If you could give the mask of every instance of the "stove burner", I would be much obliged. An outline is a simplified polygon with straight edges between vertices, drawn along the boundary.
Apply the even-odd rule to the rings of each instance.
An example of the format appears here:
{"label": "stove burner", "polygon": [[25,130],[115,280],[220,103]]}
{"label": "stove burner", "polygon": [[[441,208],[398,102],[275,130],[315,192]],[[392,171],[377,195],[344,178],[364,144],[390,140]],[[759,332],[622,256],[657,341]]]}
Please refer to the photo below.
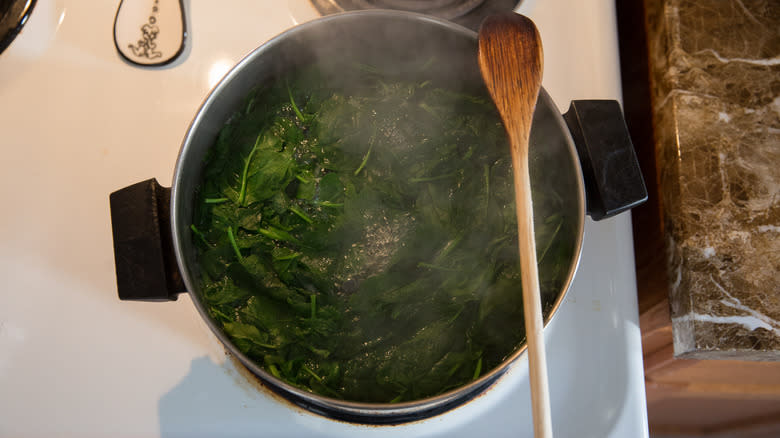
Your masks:
{"label": "stove burner", "polygon": [[320,14],[325,15],[346,11],[370,9],[389,9],[416,12],[439,17],[453,21],[476,31],[484,18],[494,13],[512,10],[521,2],[517,0],[309,0]]}

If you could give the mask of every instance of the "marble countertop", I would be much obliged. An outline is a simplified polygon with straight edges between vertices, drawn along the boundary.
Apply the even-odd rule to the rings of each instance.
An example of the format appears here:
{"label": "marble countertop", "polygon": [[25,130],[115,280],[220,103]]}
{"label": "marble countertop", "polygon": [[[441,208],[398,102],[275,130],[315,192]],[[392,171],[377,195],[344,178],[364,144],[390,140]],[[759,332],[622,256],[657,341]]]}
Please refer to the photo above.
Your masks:
{"label": "marble countertop", "polygon": [[675,355],[682,358],[711,359],[780,360],[780,3],[769,0],[645,0],[645,5],[658,188],[665,243]]}

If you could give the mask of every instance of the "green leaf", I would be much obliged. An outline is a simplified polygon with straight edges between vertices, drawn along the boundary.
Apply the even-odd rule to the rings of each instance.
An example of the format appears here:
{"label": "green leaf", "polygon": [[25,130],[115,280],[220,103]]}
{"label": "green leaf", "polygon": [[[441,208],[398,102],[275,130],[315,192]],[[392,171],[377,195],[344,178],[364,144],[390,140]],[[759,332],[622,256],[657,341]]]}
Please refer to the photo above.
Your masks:
{"label": "green leaf", "polygon": [[282,229],[270,225],[265,228],[258,229],[258,232],[267,238],[279,241],[295,243],[300,243],[297,239],[288,232]]}
{"label": "green leaf", "polygon": [[257,294],[249,299],[246,305],[239,312],[243,320],[267,331],[276,330],[276,334],[275,345],[280,346],[288,336],[282,336],[280,331],[281,321],[289,320],[293,317],[286,305],[263,294]]}
{"label": "green leaf", "polygon": [[319,184],[319,202],[339,202],[343,199],[344,193],[344,187],[337,173],[329,173],[322,177]]}
{"label": "green leaf", "polygon": [[313,173],[308,169],[299,169],[299,173],[295,176],[299,183],[298,183],[295,197],[298,199],[313,200],[315,196],[317,184]]}
{"label": "green leaf", "polygon": [[257,347],[264,349],[276,349],[278,346],[269,342],[269,337],[267,333],[261,333],[258,328],[252,325],[236,322],[230,323],[230,322],[223,325],[224,330],[231,338],[236,345],[241,351],[246,353]]}
{"label": "green leaf", "polygon": [[249,296],[249,292],[246,290],[237,286],[230,279],[224,279],[213,283],[204,289],[203,298],[211,305],[217,306],[228,305],[233,305],[245,301]]}

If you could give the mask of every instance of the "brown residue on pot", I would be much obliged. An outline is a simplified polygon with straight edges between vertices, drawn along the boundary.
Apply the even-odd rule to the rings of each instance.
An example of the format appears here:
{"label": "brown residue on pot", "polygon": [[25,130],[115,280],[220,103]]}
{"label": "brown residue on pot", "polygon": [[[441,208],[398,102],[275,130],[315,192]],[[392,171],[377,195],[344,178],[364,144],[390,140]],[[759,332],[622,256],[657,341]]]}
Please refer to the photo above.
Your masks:
{"label": "brown residue on pot", "polygon": [[[289,401],[272,390],[238,360],[234,355],[227,351],[225,351],[226,362],[232,363],[232,369],[226,366],[225,368],[229,375],[235,379],[239,386],[247,392],[247,394],[255,398],[258,396],[258,391],[263,396],[270,396],[272,399],[301,413],[311,414],[311,413]],[[253,388],[257,391],[252,391]]]}
{"label": "brown residue on pot", "polygon": [[[298,414],[313,416],[325,419],[331,421],[355,426],[380,427],[398,426],[402,424],[388,425],[378,425],[358,423],[353,423],[330,417],[316,414],[305,409],[293,403],[272,390],[247,368],[233,355],[229,352],[225,350],[225,356],[235,372],[227,366],[225,368],[229,375],[233,377],[241,388],[254,398],[258,396],[268,396],[278,403],[290,408]],[[411,422],[406,424],[413,424],[416,422]]]}
{"label": "brown residue on pot", "polygon": [[254,398],[261,397],[269,397],[278,403],[289,408],[299,414],[313,416],[344,424],[367,426],[383,426],[358,423],[352,423],[327,416],[319,415],[299,406],[270,389],[266,384],[246,367],[232,354],[228,351],[224,352],[228,363],[232,364],[232,369],[226,366],[225,368],[228,374],[235,379],[239,386],[249,395]]}
{"label": "brown residue on pot", "polygon": [[385,428],[410,426],[445,415],[451,415],[464,407],[488,394],[500,381],[503,376],[500,376],[481,391],[474,395],[463,403],[441,414],[415,420],[392,424],[376,424],[352,422],[332,417],[326,414],[319,414],[308,410],[292,402],[271,389],[246,367],[230,352],[225,351],[226,363],[232,364],[232,369],[228,366],[224,367],[227,372],[246,393],[253,398],[269,396],[275,401],[291,409],[298,414],[312,416],[347,425],[360,427],[375,428]]}

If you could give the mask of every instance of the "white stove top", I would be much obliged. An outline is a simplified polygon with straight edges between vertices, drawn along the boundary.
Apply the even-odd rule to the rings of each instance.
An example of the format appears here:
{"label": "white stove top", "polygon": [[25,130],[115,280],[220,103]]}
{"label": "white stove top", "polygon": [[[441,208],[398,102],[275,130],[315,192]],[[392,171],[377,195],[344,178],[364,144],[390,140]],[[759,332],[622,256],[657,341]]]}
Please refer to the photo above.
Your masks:
{"label": "white stove top", "polygon": [[[26,27],[0,58],[0,198],[3,204],[0,231],[0,436],[189,436],[330,436],[520,437],[532,435],[527,362],[520,361],[486,394],[448,413],[419,423],[387,427],[370,427],[340,423],[300,411],[258,389],[231,363],[184,293],[176,303],[119,302],[116,293],[108,193],[150,177],[170,182],[179,146],[190,121],[211,86],[244,54],[283,30],[315,15],[305,0],[187,1],[190,36],[183,56],[164,68],[142,69],[122,61],[113,46],[112,25],[118,1],[70,0],[39,0]],[[647,437],[641,349],[637,310],[630,217],[625,213],[600,223],[587,221],[582,261],[572,288],[545,334],[547,349],[555,437]],[[545,87],[563,111],[574,98],[620,98],[614,1],[540,0],[520,9],[537,22],[545,47]]]}

